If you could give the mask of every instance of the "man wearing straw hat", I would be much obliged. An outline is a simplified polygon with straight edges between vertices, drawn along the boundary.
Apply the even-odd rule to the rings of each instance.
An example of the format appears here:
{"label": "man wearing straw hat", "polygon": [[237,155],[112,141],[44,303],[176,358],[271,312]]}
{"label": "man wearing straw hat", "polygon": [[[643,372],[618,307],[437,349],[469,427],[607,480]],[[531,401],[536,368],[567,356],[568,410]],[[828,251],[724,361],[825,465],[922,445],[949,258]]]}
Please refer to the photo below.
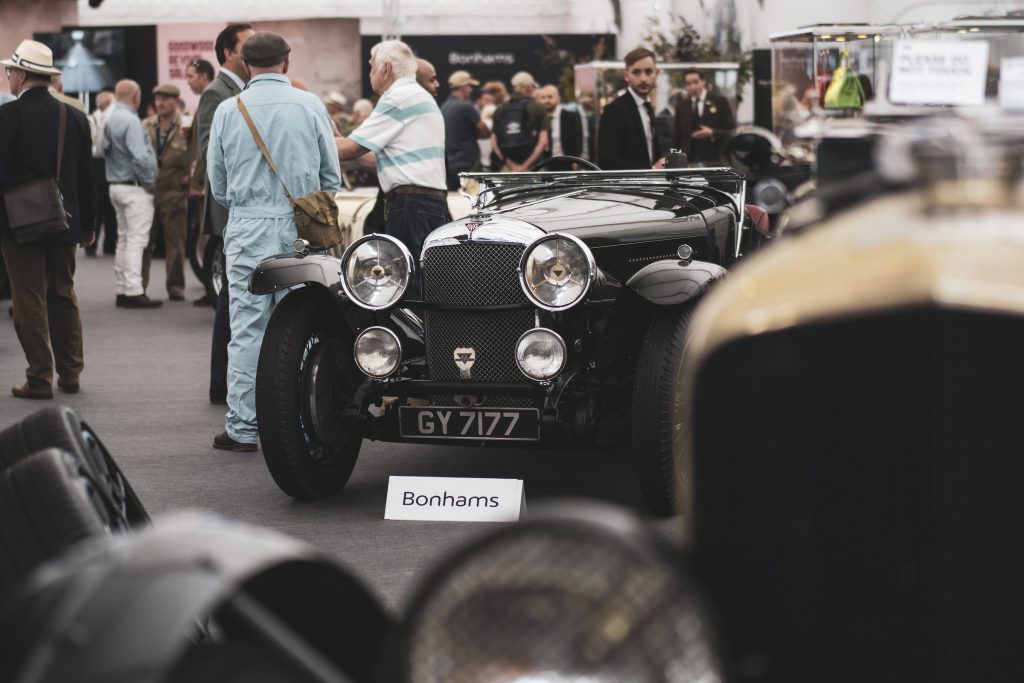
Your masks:
{"label": "man wearing straw hat", "polygon": [[[60,73],[53,65],[52,50],[40,43],[25,39],[10,59],[1,60],[12,94],[19,98],[0,107],[0,249],[11,281],[15,330],[28,362],[26,382],[11,388],[15,398],[48,399],[53,397],[53,373],[56,366],[58,388],[67,393],[79,392],[79,376],[83,369],[82,329],[74,286],[75,244],[90,245],[95,237],[95,190],[92,172],[91,137],[86,115],[54,99],[48,90],[52,77]],[[21,230],[17,240],[9,218],[7,198],[14,198],[26,183],[56,177],[67,219],[67,229],[49,237],[28,241]]]}

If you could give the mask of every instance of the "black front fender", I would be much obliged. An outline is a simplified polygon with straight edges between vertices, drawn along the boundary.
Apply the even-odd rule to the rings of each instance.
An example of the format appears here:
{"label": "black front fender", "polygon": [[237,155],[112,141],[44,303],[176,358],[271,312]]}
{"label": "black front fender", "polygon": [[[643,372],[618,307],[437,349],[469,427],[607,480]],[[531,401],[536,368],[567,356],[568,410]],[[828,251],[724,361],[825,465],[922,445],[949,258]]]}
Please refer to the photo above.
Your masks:
{"label": "black front fender", "polygon": [[688,264],[680,260],[666,259],[647,265],[635,274],[627,281],[626,286],[644,299],[658,306],[673,306],[682,304],[695,299],[703,294],[716,281],[724,277],[728,271],[720,265],[701,261],[693,261]]}
{"label": "black front fender", "polygon": [[342,296],[340,280],[341,270],[341,260],[337,257],[320,254],[312,254],[301,256],[290,254],[281,254],[258,263],[249,277],[248,290],[251,294],[266,295],[300,284],[320,284],[336,296]]}

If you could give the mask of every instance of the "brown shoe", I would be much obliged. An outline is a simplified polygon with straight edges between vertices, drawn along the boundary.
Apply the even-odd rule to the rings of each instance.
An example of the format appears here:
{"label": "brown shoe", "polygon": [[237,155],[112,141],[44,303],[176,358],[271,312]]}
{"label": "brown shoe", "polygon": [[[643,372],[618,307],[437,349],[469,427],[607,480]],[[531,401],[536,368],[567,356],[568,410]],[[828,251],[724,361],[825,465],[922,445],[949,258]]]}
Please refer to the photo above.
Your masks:
{"label": "brown shoe", "polygon": [[185,301],[185,296],[183,292],[177,291],[173,291],[169,293],[169,301]]}
{"label": "brown shoe", "polygon": [[62,378],[58,378],[57,383],[58,389],[64,393],[73,394],[79,393],[80,389],[80,385],[78,381],[66,381]]}
{"label": "brown shoe", "polygon": [[257,449],[257,443],[252,443],[238,442],[231,438],[226,431],[215,436],[213,442],[214,449],[229,450],[236,452],[255,452]]}
{"label": "brown shoe", "polygon": [[131,296],[126,296],[122,303],[122,307],[126,308],[143,309],[149,309],[161,307],[163,302],[158,300],[153,300],[142,294],[143,295]]}
{"label": "brown shoe", "polygon": [[12,395],[18,398],[31,399],[53,399],[53,394],[52,389],[35,389],[26,384],[16,385],[12,387]]}

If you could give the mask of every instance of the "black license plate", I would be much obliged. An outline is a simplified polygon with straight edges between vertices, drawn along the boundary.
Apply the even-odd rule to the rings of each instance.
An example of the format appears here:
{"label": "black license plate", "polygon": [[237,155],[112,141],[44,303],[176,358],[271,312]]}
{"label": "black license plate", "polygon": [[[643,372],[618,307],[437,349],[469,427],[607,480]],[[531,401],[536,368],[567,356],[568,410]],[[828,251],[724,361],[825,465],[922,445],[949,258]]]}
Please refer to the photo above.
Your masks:
{"label": "black license plate", "polygon": [[402,437],[421,439],[464,439],[477,440],[534,441],[539,440],[539,411],[535,409],[507,408],[419,407],[402,406],[399,410],[400,433]]}

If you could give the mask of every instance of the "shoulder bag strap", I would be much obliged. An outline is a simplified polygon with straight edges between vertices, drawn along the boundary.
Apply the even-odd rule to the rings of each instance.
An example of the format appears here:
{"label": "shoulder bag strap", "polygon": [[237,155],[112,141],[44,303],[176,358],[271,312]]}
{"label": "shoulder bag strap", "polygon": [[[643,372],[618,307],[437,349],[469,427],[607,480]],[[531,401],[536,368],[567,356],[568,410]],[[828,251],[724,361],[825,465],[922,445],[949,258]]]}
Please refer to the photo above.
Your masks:
{"label": "shoulder bag strap", "polygon": [[235,95],[235,99],[238,106],[239,110],[248,126],[253,137],[263,156],[274,173],[280,182],[288,199],[290,204],[294,205],[295,202],[270,155],[269,151],[254,124],[246,108],[239,95]]}
{"label": "shoulder bag strap", "polygon": [[63,154],[65,143],[67,116],[67,105],[61,102],[60,105],[58,138],[56,172],[56,180],[59,184]]}

